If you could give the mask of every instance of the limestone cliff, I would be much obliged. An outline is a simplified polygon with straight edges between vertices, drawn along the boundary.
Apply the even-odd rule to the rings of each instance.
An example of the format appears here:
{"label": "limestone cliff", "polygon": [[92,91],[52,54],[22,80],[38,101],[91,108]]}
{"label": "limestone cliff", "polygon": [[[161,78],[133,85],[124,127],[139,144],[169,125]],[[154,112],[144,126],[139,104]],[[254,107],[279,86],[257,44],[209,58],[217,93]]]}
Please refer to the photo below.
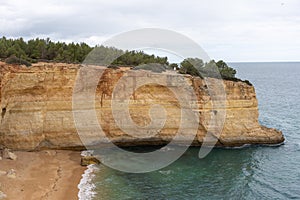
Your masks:
{"label": "limestone cliff", "polygon": [[[32,150],[46,148],[67,149],[84,148],[75,127],[72,109],[72,96],[75,82],[80,65],[54,64],[39,63],[30,68],[23,68],[10,66],[0,63],[0,101],[1,112],[0,131],[0,144],[12,149],[25,150]],[[130,75],[127,69],[106,69],[98,83],[96,95],[96,112],[102,128],[108,138],[120,145],[167,144],[177,133],[180,117],[180,111],[177,99],[168,88],[157,85],[146,85],[133,92],[129,109],[132,120],[139,126],[145,126],[151,122],[148,112],[150,105],[154,103],[161,104],[166,110],[166,120],[163,128],[152,137],[139,138],[137,139],[120,130],[115,122],[111,109],[111,102],[112,94],[116,84],[121,77]],[[242,82],[224,81],[226,96],[226,114],[225,123],[218,139],[218,146],[237,146],[245,144],[275,144],[283,142],[284,138],[281,132],[274,129],[263,127],[258,123],[258,105],[254,87]],[[199,115],[199,127],[193,145],[201,145],[207,132],[208,116],[218,112],[218,108],[212,108],[210,103],[211,99],[204,80],[186,75],[167,74],[168,79],[180,78],[186,80],[194,90],[197,98],[194,106]],[[128,83],[122,87],[132,87],[132,83]],[[153,78],[165,75],[153,75]]]}

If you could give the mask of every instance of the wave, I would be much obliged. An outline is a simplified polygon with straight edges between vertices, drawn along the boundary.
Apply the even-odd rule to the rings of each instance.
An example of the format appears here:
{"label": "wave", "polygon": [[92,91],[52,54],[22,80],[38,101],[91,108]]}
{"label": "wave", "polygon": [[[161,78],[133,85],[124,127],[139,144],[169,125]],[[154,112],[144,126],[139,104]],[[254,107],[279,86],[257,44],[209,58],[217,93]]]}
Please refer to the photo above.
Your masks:
{"label": "wave", "polygon": [[277,147],[281,146],[285,144],[285,142],[280,142],[282,143],[274,144],[244,144],[240,146],[226,147],[217,147],[215,148],[226,149],[242,149],[252,147],[261,147],[259,146],[266,147]]}
{"label": "wave", "polygon": [[97,193],[95,191],[96,186],[95,185],[92,181],[95,176],[95,172],[96,172],[100,169],[96,166],[98,165],[91,164],[93,165],[89,165],[82,176],[82,178],[78,186],[79,191],[78,196],[79,200],[92,200],[95,196]]}
{"label": "wave", "polygon": [[173,173],[173,171],[171,170],[162,170],[158,171],[159,173],[165,175],[169,175]]}
{"label": "wave", "polygon": [[254,144],[244,144],[240,146],[226,147],[219,147],[217,148],[228,149],[241,149],[248,148],[254,146]]}
{"label": "wave", "polygon": [[95,153],[94,152],[93,150],[84,150],[86,151],[82,151],[81,154],[82,157],[91,156]]}
{"label": "wave", "polygon": [[172,151],[176,149],[166,146],[160,149],[162,152],[171,151]]}

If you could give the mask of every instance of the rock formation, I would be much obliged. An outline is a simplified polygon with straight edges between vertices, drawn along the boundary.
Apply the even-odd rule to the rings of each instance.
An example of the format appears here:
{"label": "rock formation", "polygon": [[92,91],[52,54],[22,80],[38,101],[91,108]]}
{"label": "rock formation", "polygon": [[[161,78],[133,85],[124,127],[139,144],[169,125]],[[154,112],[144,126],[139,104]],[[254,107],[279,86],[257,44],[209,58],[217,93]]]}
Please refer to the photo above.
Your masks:
{"label": "rock formation", "polygon": [[[84,149],[83,145],[77,133],[72,110],[72,96],[75,82],[80,66],[67,64],[53,64],[39,63],[29,68],[13,67],[0,62],[0,106],[1,110],[0,125],[0,145],[15,150],[60,149]],[[145,145],[167,144],[177,133],[180,122],[180,106],[173,93],[167,88],[160,85],[146,85],[139,88],[130,95],[129,112],[133,122],[142,127],[150,123],[149,109],[153,103],[162,105],[166,111],[166,120],[163,128],[151,137],[137,138],[131,136],[120,129],[115,122],[111,107],[112,94],[117,83],[123,76],[132,77],[131,81],[121,86],[124,90],[134,88],[134,77],[128,69],[104,69],[99,67],[103,72],[101,79],[98,83],[95,98],[96,102],[95,106],[100,125],[109,139],[120,145]],[[258,121],[258,105],[254,87],[242,82],[224,81],[224,87],[226,95],[225,109],[226,115],[224,125],[218,136],[217,146],[239,146],[245,144],[276,144],[284,142],[284,138],[281,132],[274,129],[261,126]],[[164,76],[169,80],[177,80],[174,86],[174,81],[170,81],[169,86],[174,87],[180,86],[180,81],[185,81],[194,91],[196,98],[193,102],[193,106],[199,117],[199,126],[192,145],[201,145],[208,129],[210,116],[218,113],[222,108],[212,107],[209,93],[206,83],[203,79],[181,74],[172,74],[157,74],[151,75],[151,79],[155,79],[160,76]],[[88,105],[85,109],[91,109]],[[217,137],[213,133],[211,137]],[[90,137],[91,142],[94,137]]]}

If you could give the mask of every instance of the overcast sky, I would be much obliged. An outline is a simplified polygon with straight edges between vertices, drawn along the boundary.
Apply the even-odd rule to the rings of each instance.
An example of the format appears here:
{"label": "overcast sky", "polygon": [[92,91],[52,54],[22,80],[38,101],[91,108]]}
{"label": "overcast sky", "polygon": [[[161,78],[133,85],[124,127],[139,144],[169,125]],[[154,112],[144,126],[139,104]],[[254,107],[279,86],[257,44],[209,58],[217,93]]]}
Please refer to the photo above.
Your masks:
{"label": "overcast sky", "polygon": [[166,28],[184,34],[201,45],[211,58],[229,61],[300,61],[300,0],[294,0],[182,0],[178,1],[174,0],[89,0],[85,1],[67,0],[50,0],[46,1],[38,0],[0,0],[0,35],[8,37],[22,37],[26,39],[38,37],[44,38],[49,37],[53,40],[72,41],[78,42],[83,41],[91,45],[99,44],[114,35],[123,32],[141,28]]}

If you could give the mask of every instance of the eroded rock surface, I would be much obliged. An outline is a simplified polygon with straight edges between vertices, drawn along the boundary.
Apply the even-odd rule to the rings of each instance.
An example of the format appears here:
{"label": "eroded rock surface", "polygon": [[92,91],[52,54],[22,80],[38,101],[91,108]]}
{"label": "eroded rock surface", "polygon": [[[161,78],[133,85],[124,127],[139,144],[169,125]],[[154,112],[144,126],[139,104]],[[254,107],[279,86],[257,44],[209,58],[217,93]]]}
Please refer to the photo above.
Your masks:
{"label": "eroded rock surface", "polygon": [[[181,121],[181,106],[170,88],[180,87],[183,82],[188,84],[196,96],[190,103],[199,118],[199,124],[193,145],[201,145],[209,129],[211,116],[224,112],[224,108],[213,106],[207,84],[204,80],[186,75],[172,74],[154,74],[150,75],[142,71],[138,72],[140,77],[143,74],[154,80],[162,78],[169,81],[167,87],[156,84],[141,86],[134,91],[136,80],[135,73],[126,69],[106,69],[99,67],[95,67],[95,72],[101,70],[102,76],[96,88],[95,107],[99,123],[108,138],[114,142],[123,145],[167,144],[176,135]],[[0,145],[15,150],[60,149],[83,149],[83,145],[75,126],[72,108],[72,96],[75,82],[80,66],[76,65],[39,63],[30,68],[12,67],[1,62],[0,79],[0,106],[1,110],[0,123]],[[283,142],[284,138],[281,132],[274,129],[261,126],[258,121],[258,105],[254,87],[242,82],[224,81],[224,90],[226,94],[225,109],[225,122],[222,130],[215,133],[210,132],[212,138],[219,136],[217,146],[237,146],[245,144],[277,144]],[[152,104],[159,104],[165,108],[166,120],[162,129],[149,136],[137,138],[121,130],[116,123],[112,111],[112,94],[119,80],[124,76],[128,78],[127,82],[119,87],[124,90],[133,90],[129,100],[129,112],[133,122],[142,127],[152,122],[148,112]],[[106,143],[104,138],[97,138],[96,129],[85,124],[86,119],[82,119],[81,127],[86,125],[86,133],[91,144],[96,140]],[[83,109],[92,109],[88,102],[82,101]],[[191,133],[187,131],[181,134],[183,138]],[[76,93],[88,90],[87,86]],[[187,124],[189,119],[185,119]]]}

